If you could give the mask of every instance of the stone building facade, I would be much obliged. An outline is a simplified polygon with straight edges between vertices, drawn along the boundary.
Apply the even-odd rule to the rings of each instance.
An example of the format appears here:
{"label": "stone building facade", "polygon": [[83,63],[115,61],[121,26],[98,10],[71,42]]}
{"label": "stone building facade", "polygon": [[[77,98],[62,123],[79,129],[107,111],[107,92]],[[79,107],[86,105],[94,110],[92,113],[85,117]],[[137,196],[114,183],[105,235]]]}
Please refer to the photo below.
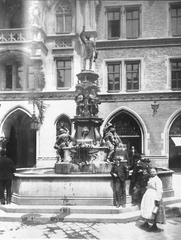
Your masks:
{"label": "stone building facade", "polygon": [[[101,103],[99,107],[99,116],[104,120],[101,129],[109,122],[115,123],[118,134],[126,145],[129,152],[133,145],[136,150],[150,159],[153,165],[164,168],[174,168],[181,167],[180,155],[181,151],[181,110],[180,105],[181,91],[181,6],[180,1],[136,1],[66,0],[25,1],[19,0],[0,0],[0,13],[0,70],[1,74],[0,89],[1,110],[0,115],[0,130],[2,139],[7,139],[7,148],[8,154],[20,168],[33,167],[53,167],[56,160],[56,152],[53,147],[56,140],[56,131],[61,121],[65,122],[73,135],[74,127],[71,120],[75,115],[76,105],[74,100],[75,94],[75,87],[78,81],[77,76],[82,70],[82,59],[83,47],[79,35],[84,25],[86,31],[96,43],[96,49],[98,57],[93,65],[92,70],[99,75],[99,96]],[[30,123],[33,115],[38,118],[39,126],[37,131],[30,129]]]}

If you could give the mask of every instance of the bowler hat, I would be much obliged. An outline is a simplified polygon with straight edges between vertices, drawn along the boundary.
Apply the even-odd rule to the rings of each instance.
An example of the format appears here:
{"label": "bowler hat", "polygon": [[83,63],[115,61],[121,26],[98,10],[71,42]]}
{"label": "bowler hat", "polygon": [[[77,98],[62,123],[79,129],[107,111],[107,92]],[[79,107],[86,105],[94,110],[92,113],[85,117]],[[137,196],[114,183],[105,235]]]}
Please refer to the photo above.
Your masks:
{"label": "bowler hat", "polygon": [[148,162],[149,163],[150,162],[149,158],[145,158],[140,160],[143,162]]}

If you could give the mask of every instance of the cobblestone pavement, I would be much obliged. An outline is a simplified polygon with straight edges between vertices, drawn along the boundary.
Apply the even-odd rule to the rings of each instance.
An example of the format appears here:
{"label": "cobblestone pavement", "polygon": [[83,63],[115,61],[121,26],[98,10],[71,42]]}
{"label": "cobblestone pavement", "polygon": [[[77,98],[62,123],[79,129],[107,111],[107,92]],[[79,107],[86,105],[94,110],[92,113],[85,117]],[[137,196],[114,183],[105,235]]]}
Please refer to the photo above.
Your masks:
{"label": "cobblestone pavement", "polygon": [[0,239],[64,239],[106,239],[137,240],[153,240],[151,239],[160,240],[171,240],[180,239],[181,216],[167,217],[167,223],[164,225],[158,225],[159,228],[157,232],[151,232],[148,230],[141,228],[142,221],[139,220],[135,222],[125,223],[82,223],[60,222],[32,222],[28,221],[23,223],[17,222],[6,222],[0,223]]}

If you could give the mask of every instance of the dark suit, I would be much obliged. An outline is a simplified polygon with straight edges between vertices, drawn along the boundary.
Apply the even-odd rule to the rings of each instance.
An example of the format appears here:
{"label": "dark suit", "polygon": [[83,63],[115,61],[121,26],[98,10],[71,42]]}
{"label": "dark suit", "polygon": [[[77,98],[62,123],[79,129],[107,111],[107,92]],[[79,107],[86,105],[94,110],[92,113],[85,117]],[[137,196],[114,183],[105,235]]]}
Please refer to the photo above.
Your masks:
{"label": "dark suit", "polygon": [[13,174],[15,171],[15,166],[13,162],[10,158],[3,156],[1,157],[0,158],[0,196],[1,204],[5,204],[5,200],[4,191],[6,188],[6,193],[7,203],[10,203],[11,201],[11,189]]}
{"label": "dark suit", "polygon": [[[126,204],[126,191],[125,182],[128,176],[128,170],[126,166],[121,164],[118,167],[115,163],[114,165],[113,163],[112,168],[110,173],[113,179],[113,189],[115,202],[117,206],[123,205]],[[115,177],[113,173],[114,173],[118,176]]]}

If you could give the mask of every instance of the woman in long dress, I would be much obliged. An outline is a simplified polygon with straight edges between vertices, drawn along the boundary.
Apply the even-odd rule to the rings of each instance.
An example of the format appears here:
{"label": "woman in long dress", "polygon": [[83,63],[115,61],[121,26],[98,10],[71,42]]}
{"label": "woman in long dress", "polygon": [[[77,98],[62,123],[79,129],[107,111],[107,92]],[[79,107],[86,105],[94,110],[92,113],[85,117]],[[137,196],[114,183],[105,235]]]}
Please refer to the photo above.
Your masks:
{"label": "woman in long dress", "polygon": [[[162,203],[163,186],[162,183],[161,179],[157,176],[157,172],[155,168],[151,168],[150,173],[151,176],[148,182],[147,189],[144,195],[143,196],[141,203],[141,215],[142,219],[146,222],[141,226],[146,227],[150,228],[149,227],[149,223],[151,223],[153,224],[150,230],[157,230],[157,223],[165,224],[165,216],[164,209]],[[156,209],[158,211],[153,211]]]}

